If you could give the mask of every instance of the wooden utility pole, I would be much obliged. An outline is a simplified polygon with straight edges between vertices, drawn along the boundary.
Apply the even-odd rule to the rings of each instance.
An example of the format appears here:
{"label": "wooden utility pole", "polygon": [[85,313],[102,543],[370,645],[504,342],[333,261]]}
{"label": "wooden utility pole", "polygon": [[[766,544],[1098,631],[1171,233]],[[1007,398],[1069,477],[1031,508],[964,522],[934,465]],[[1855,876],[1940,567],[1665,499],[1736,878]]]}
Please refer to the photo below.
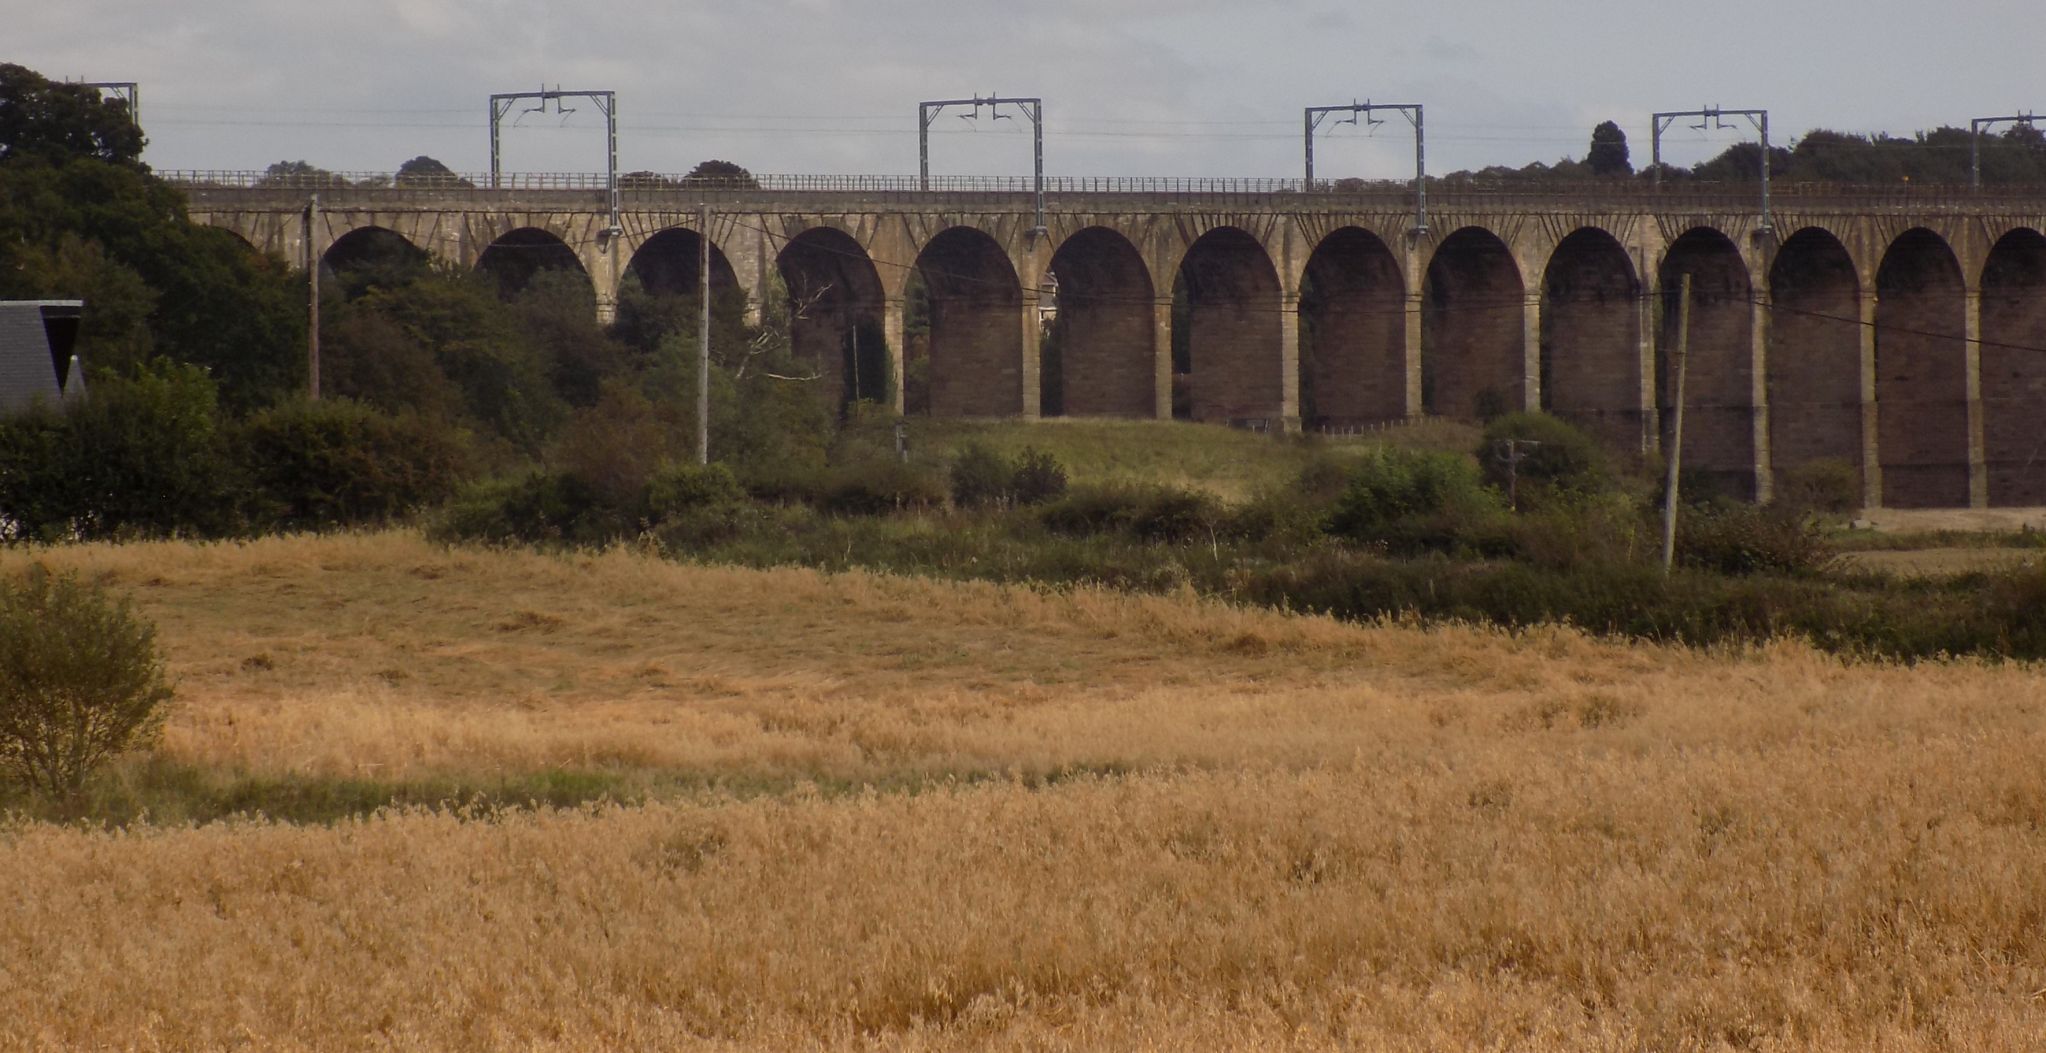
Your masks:
{"label": "wooden utility pole", "polygon": [[1666,452],[1667,465],[1663,545],[1663,571],[1667,575],[1673,567],[1679,498],[1679,475],[1681,460],[1687,355],[1692,283],[1692,274],[1686,273],[1681,277],[1677,341],[1674,366],[1675,371],[1674,414],[1670,447]]}
{"label": "wooden utility pole", "polygon": [[699,464],[707,466],[709,449],[711,292],[710,271],[709,215],[707,204],[700,204],[698,209],[700,311],[698,332],[699,340],[699,357],[697,405],[697,452]]}

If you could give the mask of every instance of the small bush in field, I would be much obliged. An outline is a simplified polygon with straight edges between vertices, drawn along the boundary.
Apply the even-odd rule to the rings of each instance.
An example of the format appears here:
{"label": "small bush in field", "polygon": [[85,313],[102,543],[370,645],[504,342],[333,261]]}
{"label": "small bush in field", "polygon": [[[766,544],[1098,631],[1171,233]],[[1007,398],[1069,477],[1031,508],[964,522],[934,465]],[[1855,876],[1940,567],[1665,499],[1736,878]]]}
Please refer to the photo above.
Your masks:
{"label": "small bush in field", "polygon": [[128,604],[70,576],[56,576],[37,566],[15,581],[0,581],[0,766],[34,792],[74,797],[91,771],[115,755],[148,742],[162,725],[163,708],[173,695],[155,644],[153,627],[133,614]]}
{"label": "small bush in field", "polygon": [[1053,454],[1030,447],[1022,451],[1013,462],[1011,477],[1011,491],[1017,505],[1033,505],[1055,500],[1065,495],[1068,488],[1067,471]]}
{"label": "small bush in field", "polygon": [[521,476],[480,482],[464,488],[443,509],[429,532],[435,539],[491,542],[598,543],[630,535],[640,525],[636,514],[609,505],[579,476],[538,472]]}
{"label": "small bush in field", "polygon": [[1179,488],[1160,488],[1151,492],[1148,499],[1139,505],[1130,524],[1131,530],[1139,539],[1154,542],[1180,543],[1206,538],[1212,539],[1221,523],[1224,513],[1220,504],[1213,496],[1201,491]]}
{"label": "small bush in field", "polygon": [[1808,574],[1829,568],[1835,556],[1814,522],[1776,506],[1757,506],[1736,502],[1717,502],[1690,508],[1679,518],[1677,556],[1688,565],[1735,575],[1761,573]]}
{"label": "small bush in field", "polygon": [[1295,481],[1294,489],[1303,496],[1312,500],[1331,501],[1340,496],[1347,486],[1354,466],[1354,458],[1320,451],[1300,471]]}
{"label": "small bush in field", "polygon": [[1788,467],[1777,471],[1774,482],[1774,501],[1787,511],[1800,514],[1843,515],[1859,508],[1862,502],[1862,478],[1858,468],[1847,460],[1826,459]]}
{"label": "small bush in field", "polygon": [[950,469],[950,492],[953,503],[960,508],[974,508],[1003,505],[1011,501],[1014,485],[1014,465],[993,450],[978,443],[968,443],[960,449]]}
{"label": "small bush in field", "polygon": [[1040,520],[1051,532],[1072,537],[1125,533],[1142,541],[1178,543],[1211,536],[1224,524],[1225,512],[1213,497],[1203,492],[1172,487],[1114,485],[1077,487],[1060,500],[1047,504],[1040,513]]}
{"label": "small bush in field", "polygon": [[1127,528],[1143,500],[1144,490],[1124,485],[1083,485],[1071,489],[1063,498],[1045,505],[1038,513],[1041,522],[1053,533],[1070,537],[1080,537],[1111,533]]}
{"label": "small bush in field", "polygon": [[944,503],[945,495],[943,486],[922,470],[890,459],[835,467],[827,473],[823,491],[817,502],[819,510],[840,515],[881,515],[912,508],[924,508]]}
{"label": "small bush in field", "polygon": [[1441,549],[1453,547],[1462,535],[1495,519],[1503,509],[1497,494],[1486,487],[1470,458],[1451,454],[1384,447],[1355,465],[1348,486],[1336,503],[1329,530],[1352,541],[1385,542],[1397,548]]}
{"label": "small bush in field", "polygon": [[233,444],[251,485],[250,519],[260,526],[295,529],[384,521],[449,496],[467,471],[471,457],[467,435],[419,414],[392,415],[346,399],[315,402],[300,399],[256,413],[235,429]]}
{"label": "small bush in field", "polygon": [[[1503,491],[1508,487],[1510,477],[1517,475],[1518,500],[1522,508],[1537,507],[1559,495],[1582,495],[1606,491],[1613,482],[1604,452],[1590,435],[1558,418],[1539,412],[1515,412],[1499,417],[1487,425],[1476,453],[1486,482]],[[1518,464],[1509,464],[1509,444],[1518,444]]]}
{"label": "small bush in field", "polygon": [[658,467],[647,485],[646,508],[653,519],[664,519],[689,511],[744,501],[746,493],[730,470],[721,464],[699,465],[670,463]]}

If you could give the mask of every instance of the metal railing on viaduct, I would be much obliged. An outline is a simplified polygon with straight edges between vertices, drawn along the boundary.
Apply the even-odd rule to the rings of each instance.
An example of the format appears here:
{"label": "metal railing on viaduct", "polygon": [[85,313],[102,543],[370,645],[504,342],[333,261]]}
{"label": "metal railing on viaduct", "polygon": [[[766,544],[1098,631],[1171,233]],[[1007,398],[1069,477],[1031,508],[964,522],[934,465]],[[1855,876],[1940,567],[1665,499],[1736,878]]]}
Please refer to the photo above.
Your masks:
{"label": "metal railing on viaduct", "polygon": [[1422,195],[1408,182],[1106,177],[1048,178],[1040,217],[1031,178],[761,175],[734,181],[629,173],[614,199],[605,176],[577,173],[392,178],[380,173],[161,172],[186,191],[191,215],[294,262],[342,269],[363,254],[397,248],[506,276],[547,268],[580,271],[607,315],[630,290],[693,292],[707,240],[712,287],[761,304],[798,304],[791,339],[849,394],[941,415],[1115,415],[1349,428],[1432,415],[1470,418],[1503,409],[1543,409],[1576,421],[1630,452],[1659,450],[1674,408],[1670,362],[1683,277],[1693,288],[1684,462],[1756,497],[1799,477],[1849,477],[1870,506],[2046,505],[2046,231],[2046,187],[1775,185],[1765,207],[1757,183],[1599,181],[1530,185],[1431,179]]}

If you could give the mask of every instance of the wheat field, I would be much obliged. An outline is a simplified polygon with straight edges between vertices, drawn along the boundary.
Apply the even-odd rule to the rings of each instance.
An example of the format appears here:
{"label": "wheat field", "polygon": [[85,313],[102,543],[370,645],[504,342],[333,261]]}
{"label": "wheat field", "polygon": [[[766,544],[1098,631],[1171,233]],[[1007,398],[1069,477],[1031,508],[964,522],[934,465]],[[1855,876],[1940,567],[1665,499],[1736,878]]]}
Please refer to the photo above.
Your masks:
{"label": "wheat field", "polygon": [[688,789],[562,811],[392,810],[321,826],[247,820],[109,828],[10,820],[0,830],[0,1049],[1805,1050],[2040,1050],[2046,1041],[2046,683],[2029,665],[1856,663],[1790,643],[1712,653],[1593,640],[1571,632],[1355,625],[1196,600],[678,565],[626,550],[579,556],[439,549],[406,532],[212,545],[161,543],[0,552],[0,573],[35,559],[109,583],[155,620],[181,690],[160,758],[222,772],[388,778],[577,770],[679,773]]}

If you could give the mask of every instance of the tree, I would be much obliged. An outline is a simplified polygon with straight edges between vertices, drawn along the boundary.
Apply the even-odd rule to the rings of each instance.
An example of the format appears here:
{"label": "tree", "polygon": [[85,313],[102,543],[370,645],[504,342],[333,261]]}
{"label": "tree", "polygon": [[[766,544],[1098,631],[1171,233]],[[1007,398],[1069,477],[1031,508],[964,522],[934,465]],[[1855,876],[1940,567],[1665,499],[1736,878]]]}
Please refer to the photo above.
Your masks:
{"label": "tree", "polygon": [[[77,351],[95,373],[127,367],[149,353],[206,366],[220,383],[222,398],[235,409],[261,405],[303,384],[303,308],[299,281],[282,261],[259,255],[228,232],[189,223],[182,194],[143,167],[91,151],[66,152],[52,147],[10,154],[0,168],[0,298],[83,298],[95,304],[86,317],[93,320],[102,305],[113,309],[118,327],[89,320]],[[53,140],[84,142],[95,138],[87,127]],[[138,315],[146,316],[146,332],[137,334],[131,324]]]}
{"label": "tree", "polygon": [[75,797],[88,774],[111,757],[148,742],[162,725],[164,705],[174,696],[155,645],[153,627],[133,614],[128,603],[70,575],[54,575],[38,565],[14,582],[0,582],[0,767],[11,772],[33,792]]}
{"label": "tree", "polygon": [[435,188],[474,188],[474,183],[460,177],[443,163],[429,156],[421,155],[402,163],[396,172],[395,183],[398,187]]}
{"label": "tree", "polygon": [[1633,173],[1625,133],[1615,122],[1608,120],[1597,125],[1593,130],[1586,162],[1595,176],[1627,176]]}
{"label": "tree", "polygon": [[34,71],[15,64],[0,63],[0,164],[35,156],[59,161],[73,157],[89,157],[114,164],[137,165],[146,141],[124,101],[105,99],[97,88],[52,82]]}
{"label": "tree", "polygon": [[725,188],[758,189],[758,183],[748,170],[734,162],[714,159],[701,162],[684,177],[684,184],[708,184]]}
{"label": "tree", "polygon": [[258,187],[313,189],[344,188],[352,185],[346,178],[302,160],[294,161],[280,161],[270,165],[256,183]]}

